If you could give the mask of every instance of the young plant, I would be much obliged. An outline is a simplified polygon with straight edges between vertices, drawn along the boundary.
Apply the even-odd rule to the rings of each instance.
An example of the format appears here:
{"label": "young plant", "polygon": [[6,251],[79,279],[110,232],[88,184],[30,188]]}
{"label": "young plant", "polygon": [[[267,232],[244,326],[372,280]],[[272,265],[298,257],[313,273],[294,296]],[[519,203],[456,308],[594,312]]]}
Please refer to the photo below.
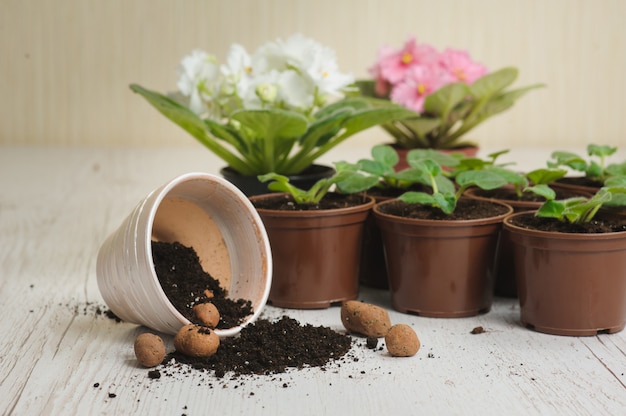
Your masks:
{"label": "young plant", "polygon": [[563,177],[568,171],[564,169],[552,168],[541,168],[528,172],[525,176],[528,182],[533,185],[528,185],[521,189],[517,185],[515,188],[519,197],[522,192],[531,192],[546,199],[546,200],[555,199],[556,195],[555,191],[549,186],[551,183]]}
{"label": "young plant", "polygon": [[[347,162],[339,162],[342,169],[351,170],[360,173],[365,176],[377,178],[374,187],[380,189],[387,190],[392,189],[400,191],[408,189],[412,184],[428,182],[419,166],[422,160],[431,159],[443,166],[456,166],[459,162],[459,157],[452,155],[443,154],[432,149],[415,149],[408,152],[407,157],[408,168],[397,172],[395,168],[399,161],[398,153],[390,145],[376,145],[371,150],[371,159],[360,159],[355,165]],[[339,184],[340,190],[345,191]]]}
{"label": "young plant", "polygon": [[459,172],[454,175],[454,182],[445,176],[444,171],[439,163],[431,159],[425,159],[419,166],[427,180],[424,183],[432,188],[432,194],[410,191],[403,194],[398,198],[405,203],[415,203],[432,206],[439,209],[446,214],[450,214],[454,212],[458,201],[464,192],[470,187],[478,187],[485,190],[489,190],[499,188],[509,183],[508,175],[502,175],[501,169],[484,169],[490,164],[483,164],[480,170],[477,163],[474,169],[469,169]]}
{"label": "young plant", "polygon": [[343,169],[343,165],[336,163],[336,172],[332,177],[319,179],[309,190],[304,190],[296,187],[289,183],[289,178],[285,176],[273,172],[258,176],[259,181],[264,182],[271,181],[268,186],[269,190],[277,192],[285,192],[292,196],[296,204],[318,204],[331,189],[335,185],[340,189],[342,193],[348,194],[366,191],[376,184],[377,178],[372,176],[367,176],[355,171],[351,169]]}
{"label": "young plant", "polygon": [[554,160],[548,161],[548,166],[555,168],[562,166],[567,167],[575,171],[581,172],[589,179],[602,184],[608,177],[615,176],[626,175],[626,162],[619,164],[607,164],[607,158],[612,155],[617,151],[617,147],[603,145],[589,144],[587,148],[588,159],[572,152],[562,151],[554,151],[550,157]]}
{"label": "young plant", "polygon": [[564,222],[575,224],[588,222],[592,220],[602,206],[609,204],[612,200],[619,201],[622,205],[626,205],[626,179],[621,186],[607,186],[600,188],[592,197],[575,197],[562,200],[547,200],[539,209],[535,216],[547,218],[554,218]]}

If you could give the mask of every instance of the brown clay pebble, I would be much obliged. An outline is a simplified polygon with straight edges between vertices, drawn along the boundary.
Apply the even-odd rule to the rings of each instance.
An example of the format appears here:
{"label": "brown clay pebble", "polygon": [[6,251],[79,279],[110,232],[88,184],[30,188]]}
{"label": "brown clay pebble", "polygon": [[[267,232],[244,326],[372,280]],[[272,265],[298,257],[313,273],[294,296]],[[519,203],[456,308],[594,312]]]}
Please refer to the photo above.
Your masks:
{"label": "brown clay pebble", "polygon": [[189,324],[182,327],[174,337],[174,345],[177,351],[191,357],[208,357],[213,355],[217,352],[220,342],[219,336],[210,328],[193,324]]}
{"label": "brown clay pebble", "polygon": [[142,366],[147,367],[155,367],[163,362],[166,352],[164,342],[159,336],[149,333],[142,333],[136,339],[134,345],[134,351],[137,359]]}
{"label": "brown clay pebble", "polygon": [[388,332],[385,336],[385,341],[387,349],[392,356],[401,357],[409,357],[415,355],[418,351],[420,347],[420,342],[414,330],[409,325],[403,324],[396,324],[390,328]]}
{"label": "brown clay pebble", "polygon": [[378,306],[358,301],[347,301],[342,303],[341,310],[341,319],[345,328],[349,331],[361,334],[367,337],[383,337],[387,333],[391,326],[391,322],[388,312],[384,309]]}
{"label": "brown clay pebble", "polygon": [[214,304],[206,302],[208,303],[201,303],[194,306],[193,309],[194,314],[201,324],[210,328],[215,328],[218,324],[220,319],[220,315],[217,308]]}

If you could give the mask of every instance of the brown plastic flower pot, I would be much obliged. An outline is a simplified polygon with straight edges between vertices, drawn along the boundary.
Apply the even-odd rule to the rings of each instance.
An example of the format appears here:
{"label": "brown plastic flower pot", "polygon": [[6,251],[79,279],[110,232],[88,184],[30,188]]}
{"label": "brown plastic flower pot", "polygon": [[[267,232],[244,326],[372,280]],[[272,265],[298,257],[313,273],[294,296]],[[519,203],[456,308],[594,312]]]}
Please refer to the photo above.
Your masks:
{"label": "brown plastic flower pot", "polygon": [[591,336],[600,333],[614,333],[622,330],[626,323],[626,232],[591,234],[581,234],[540,231],[517,226],[510,222],[516,216],[534,214],[530,213],[516,213],[505,219],[504,228],[508,230],[513,244],[521,318],[524,325],[537,331],[552,334],[574,336]]}
{"label": "brown plastic flower pot", "polygon": [[[383,243],[381,233],[376,222],[374,214],[371,210],[365,222],[362,249],[359,279],[360,283],[367,287],[386,290],[389,288],[386,264],[385,261]],[[391,199],[393,197],[373,196],[376,203]]]}
{"label": "brown plastic flower pot", "polygon": [[426,220],[402,217],[383,213],[380,208],[393,200],[376,204],[374,211],[383,236],[392,304],[394,308],[402,312],[409,312],[428,317],[463,317],[476,315],[490,310],[493,299],[493,286],[496,251],[503,218],[512,212],[512,208],[506,204],[491,202],[506,207],[506,212],[494,217],[471,220]]}
{"label": "brown plastic flower pot", "polygon": [[[513,249],[508,230],[503,228],[500,239],[496,262],[496,274],[494,286],[494,294],[497,296],[509,297],[513,298],[517,297],[517,287],[513,257]],[[511,186],[506,186],[500,189],[486,191],[479,188],[471,188],[465,191],[464,195],[468,197],[484,200],[495,201],[505,203],[511,206],[515,212],[533,211],[538,209],[544,202],[538,201],[518,200],[510,198],[505,199],[494,197],[495,193],[510,190],[512,196],[515,189]],[[557,190],[557,198],[562,199],[577,196],[591,196],[591,194],[581,189],[562,188]]]}
{"label": "brown plastic flower pot", "polygon": [[[326,308],[337,302],[356,299],[358,295],[359,269],[364,222],[374,204],[374,198],[368,198],[366,202],[357,206],[327,210],[289,211],[257,208],[269,237],[274,261],[273,277],[268,301],[273,305],[280,307],[305,309]],[[262,199],[284,197],[284,194],[270,194],[250,197],[253,204]]]}

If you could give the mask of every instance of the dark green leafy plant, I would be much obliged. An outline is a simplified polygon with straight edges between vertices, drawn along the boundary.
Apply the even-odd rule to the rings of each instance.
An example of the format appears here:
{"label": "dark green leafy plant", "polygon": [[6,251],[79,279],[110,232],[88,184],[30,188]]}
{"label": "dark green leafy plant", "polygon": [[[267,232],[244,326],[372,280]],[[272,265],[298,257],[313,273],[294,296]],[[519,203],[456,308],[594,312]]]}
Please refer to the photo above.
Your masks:
{"label": "dark green leafy plant", "polygon": [[355,134],[377,125],[414,116],[414,112],[389,102],[362,97],[348,97],[323,107],[308,117],[296,111],[276,108],[262,109],[243,109],[235,111],[222,121],[216,121],[210,118],[202,118],[192,111],[186,106],[160,93],[132,84],[131,90],[141,95],[162,114],[181,127],[235,170],[244,175],[256,175],[274,172],[285,175],[297,174],[311,165],[322,155]]}

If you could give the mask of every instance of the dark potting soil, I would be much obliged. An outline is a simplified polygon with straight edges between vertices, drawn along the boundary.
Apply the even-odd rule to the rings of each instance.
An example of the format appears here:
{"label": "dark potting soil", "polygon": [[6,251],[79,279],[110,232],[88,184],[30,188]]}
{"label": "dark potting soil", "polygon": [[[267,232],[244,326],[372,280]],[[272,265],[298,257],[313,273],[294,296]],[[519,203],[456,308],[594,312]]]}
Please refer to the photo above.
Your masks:
{"label": "dark potting soil", "polygon": [[[253,312],[251,301],[242,299],[233,300],[227,297],[227,291],[220,286],[220,282],[202,269],[197,253],[192,247],[187,247],[177,242],[172,243],[166,242],[152,242],[152,255],[156,273],[160,283],[166,295],[174,307],[192,323],[200,324],[192,310],[194,305],[208,302],[213,303],[220,313],[220,320],[217,326],[218,329],[225,329],[237,326],[248,316]],[[212,293],[212,297],[207,296],[207,290]]]}
{"label": "dark potting soil", "polygon": [[329,362],[341,359],[351,348],[352,340],[348,335],[342,334],[324,326],[302,325],[294,319],[284,316],[276,321],[261,319],[243,328],[238,336],[221,339],[219,348],[213,356],[205,358],[188,357],[178,352],[170,353],[165,360],[166,366],[176,363],[183,363],[200,370],[211,371],[219,378],[230,372],[233,377],[244,375],[267,375],[285,372],[289,368],[323,367]]}
{"label": "dark potting soil", "polygon": [[[288,368],[321,367],[332,361],[341,359],[351,348],[352,338],[324,326],[301,325],[295,320],[287,317],[272,322],[263,318],[243,328],[238,336],[222,338],[216,354],[207,358],[190,357],[175,351],[169,354],[160,369],[150,370],[149,378],[158,379],[164,374],[171,374],[171,369],[183,364],[199,370],[211,371],[219,378],[230,372],[233,376],[255,374],[267,374],[282,373]],[[212,301],[221,313],[219,328],[233,327],[252,312],[250,301],[239,300],[235,301],[226,298],[227,292],[219,286],[219,282],[204,271],[194,250],[179,243],[165,243],[153,242],[153,259],[158,278],[168,298],[177,309],[192,322],[198,323],[192,311],[193,304]],[[208,288],[213,294],[212,298],[207,297],[204,292]]]}
{"label": "dark potting soil", "polygon": [[[514,189],[506,187],[492,190],[477,189],[475,192],[476,196],[501,200],[527,202],[534,202],[543,203],[546,199],[531,192],[524,192],[518,196]],[[579,192],[557,189],[559,190],[555,190],[556,195],[556,199],[564,199],[572,197],[581,196]]]}
{"label": "dark potting soil", "polygon": [[448,215],[437,208],[419,204],[408,204],[401,201],[395,201],[384,205],[380,207],[380,211],[387,214],[409,218],[413,218],[433,220],[466,220],[486,218],[502,215],[507,212],[507,208],[501,205],[497,205],[489,202],[475,199],[460,199],[457,203],[455,211]]}
{"label": "dark potting soil", "polygon": [[343,208],[361,205],[370,201],[364,194],[352,194],[348,195],[329,192],[322,199],[318,204],[296,204],[291,196],[287,194],[278,195],[275,197],[267,199],[254,199],[252,202],[255,208],[275,210],[300,211]]}
{"label": "dark potting soil", "polygon": [[614,216],[598,213],[591,221],[579,224],[572,224],[552,218],[537,217],[531,214],[519,216],[511,219],[511,223],[522,228],[539,230],[552,232],[571,233],[606,233],[626,231],[626,216]]}
{"label": "dark potting soil", "polygon": [[590,187],[595,188],[599,188],[603,186],[603,182],[591,179],[584,176],[567,176],[557,180],[556,182],[566,184],[580,186]]}

